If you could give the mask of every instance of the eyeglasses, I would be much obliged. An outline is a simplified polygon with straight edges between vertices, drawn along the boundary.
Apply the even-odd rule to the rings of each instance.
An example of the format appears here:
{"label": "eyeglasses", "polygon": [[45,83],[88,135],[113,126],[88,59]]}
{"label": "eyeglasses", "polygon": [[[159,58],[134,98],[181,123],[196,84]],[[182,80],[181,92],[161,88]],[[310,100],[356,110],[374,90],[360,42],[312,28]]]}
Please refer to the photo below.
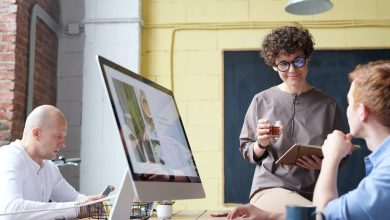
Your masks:
{"label": "eyeglasses", "polygon": [[303,57],[296,57],[293,61],[293,62],[282,61],[277,64],[276,65],[277,69],[282,72],[285,72],[289,70],[290,68],[290,64],[292,64],[295,68],[299,68],[303,67],[306,63],[306,59]]}

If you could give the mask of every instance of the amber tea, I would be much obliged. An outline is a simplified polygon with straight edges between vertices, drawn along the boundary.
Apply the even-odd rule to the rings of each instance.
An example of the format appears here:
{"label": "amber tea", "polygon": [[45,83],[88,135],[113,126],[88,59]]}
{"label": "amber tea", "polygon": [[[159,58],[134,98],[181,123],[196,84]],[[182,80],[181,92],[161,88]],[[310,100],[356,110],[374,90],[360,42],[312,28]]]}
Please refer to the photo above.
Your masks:
{"label": "amber tea", "polygon": [[281,125],[281,122],[280,121],[276,121],[274,125],[271,125],[269,134],[270,138],[275,140],[279,139],[281,131],[280,129]]}

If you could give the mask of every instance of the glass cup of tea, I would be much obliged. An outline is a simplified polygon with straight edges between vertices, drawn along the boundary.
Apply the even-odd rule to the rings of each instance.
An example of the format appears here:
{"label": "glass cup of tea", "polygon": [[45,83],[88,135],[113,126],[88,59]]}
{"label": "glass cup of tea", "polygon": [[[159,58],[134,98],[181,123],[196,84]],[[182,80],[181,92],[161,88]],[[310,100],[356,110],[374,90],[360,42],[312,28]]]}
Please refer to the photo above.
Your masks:
{"label": "glass cup of tea", "polygon": [[278,140],[280,138],[281,130],[281,125],[282,127],[281,121],[278,120],[273,123],[272,123],[270,128],[268,129],[270,129],[269,134],[270,139],[274,140]]}

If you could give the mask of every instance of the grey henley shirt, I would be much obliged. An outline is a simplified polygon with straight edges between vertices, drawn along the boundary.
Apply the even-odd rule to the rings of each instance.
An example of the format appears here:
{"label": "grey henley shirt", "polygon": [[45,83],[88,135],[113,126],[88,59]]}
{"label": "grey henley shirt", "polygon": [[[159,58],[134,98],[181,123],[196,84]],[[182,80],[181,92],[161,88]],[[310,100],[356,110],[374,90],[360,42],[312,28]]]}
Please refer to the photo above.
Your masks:
{"label": "grey henley shirt", "polygon": [[[336,129],[343,130],[344,126],[342,116],[339,108],[336,102],[329,96],[317,89],[313,88],[306,92],[298,95],[285,92],[274,86],[255,95],[247,111],[240,136],[240,150],[245,160],[256,165],[255,171],[250,194],[250,198],[258,191],[264,189],[278,187],[295,191],[311,201],[315,184],[318,177],[319,171],[310,170],[296,166],[275,165],[275,161],[285,153],[294,143],[322,145],[328,134]],[[271,142],[262,158],[258,161],[254,161],[253,148],[256,143],[256,133],[257,121],[262,118],[272,121],[281,120],[283,127],[282,134],[277,141]]]}

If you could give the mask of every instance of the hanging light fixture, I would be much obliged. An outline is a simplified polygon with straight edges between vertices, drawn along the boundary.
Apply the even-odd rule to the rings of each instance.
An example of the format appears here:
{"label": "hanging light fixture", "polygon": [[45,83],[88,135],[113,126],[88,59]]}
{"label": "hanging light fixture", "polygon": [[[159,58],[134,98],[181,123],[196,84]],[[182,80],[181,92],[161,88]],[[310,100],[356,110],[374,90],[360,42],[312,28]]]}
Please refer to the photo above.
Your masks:
{"label": "hanging light fixture", "polygon": [[301,15],[312,15],[321,13],[325,12],[329,10],[333,7],[333,4],[329,1],[331,0],[288,0],[288,2],[285,8],[285,11],[292,14]]}

